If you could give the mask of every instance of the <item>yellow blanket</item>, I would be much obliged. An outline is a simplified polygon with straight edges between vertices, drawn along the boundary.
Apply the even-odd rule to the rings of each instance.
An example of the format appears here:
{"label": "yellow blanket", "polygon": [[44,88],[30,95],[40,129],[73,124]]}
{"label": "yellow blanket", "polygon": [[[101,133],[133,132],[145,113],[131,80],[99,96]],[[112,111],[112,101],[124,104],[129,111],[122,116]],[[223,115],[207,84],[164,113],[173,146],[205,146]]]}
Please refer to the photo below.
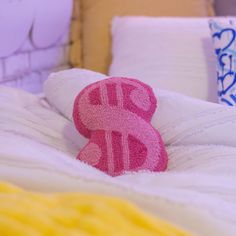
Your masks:
{"label": "yellow blanket", "polygon": [[0,236],[38,236],[43,235],[54,236],[80,236],[84,235],[119,236],[133,235],[134,236],[145,235],[166,236],[187,236],[191,235],[162,220],[153,217],[141,211],[131,204],[125,201],[116,198],[104,196],[78,193],[52,194],[43,194],[28,192],[8,184],[0,183]]}

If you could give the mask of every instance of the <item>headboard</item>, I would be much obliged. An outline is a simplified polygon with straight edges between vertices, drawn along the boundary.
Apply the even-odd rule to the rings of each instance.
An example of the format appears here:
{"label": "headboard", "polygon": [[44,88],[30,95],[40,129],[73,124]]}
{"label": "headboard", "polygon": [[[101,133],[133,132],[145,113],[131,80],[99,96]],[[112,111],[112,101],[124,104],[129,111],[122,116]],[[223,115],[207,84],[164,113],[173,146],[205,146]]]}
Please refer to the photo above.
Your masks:
{"label": "headboard", "polygon": [[[0,25],[0,84],[16,87],[20,87],[26,90],[37,93],[42,91],[42,86],[43,82],[51,72],[67,68],[69,68],[71,63],[76,64],[72,61],[78,61],[76,58],[82,56],[77,52],[81,51],[79,40],[80,35],[79,14],[79,6],[80,0],[5,0],[0,2],[0,14],[1,18]],[[216,13],[219,15],[236,15],[236,0],[215,0]]]}

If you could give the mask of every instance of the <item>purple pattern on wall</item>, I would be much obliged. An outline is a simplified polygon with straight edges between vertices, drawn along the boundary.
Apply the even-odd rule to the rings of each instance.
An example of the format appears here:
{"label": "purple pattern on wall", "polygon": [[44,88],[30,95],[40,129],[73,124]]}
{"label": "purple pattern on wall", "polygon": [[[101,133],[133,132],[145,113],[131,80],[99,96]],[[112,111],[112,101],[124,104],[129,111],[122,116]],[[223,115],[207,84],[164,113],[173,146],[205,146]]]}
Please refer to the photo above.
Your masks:
{"label": "purple pattern on wall", "polygon": [[50,0],[50,4],[47,0],[1,0],[0,3],[0,53],[0,84],[15,87],[19,87],[32,92],[41,92],[43,82],[47,77],[50,72],[64,69],[69,67],[70,24],[73,4],[73,0]]}

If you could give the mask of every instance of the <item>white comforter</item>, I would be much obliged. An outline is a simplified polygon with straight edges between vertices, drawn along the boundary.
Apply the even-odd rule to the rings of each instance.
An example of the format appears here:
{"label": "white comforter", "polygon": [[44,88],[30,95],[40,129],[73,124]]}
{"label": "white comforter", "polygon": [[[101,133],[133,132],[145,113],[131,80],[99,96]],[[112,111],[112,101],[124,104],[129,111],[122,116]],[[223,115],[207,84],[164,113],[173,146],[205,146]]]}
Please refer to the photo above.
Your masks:
{"label": "white comforter", "polygon": [[[84,191],[117,195],[135,202],[146,210],[166,219],[183,227],[198,235],[205,236],[217,235],[236,236],[236,109],[192,99],[181,95],[163,91],[157,91],[159,103],[159,108],[152,121],[153,125],[158,128],[166,143],[170,161],[167,173],[142,173],[125,175],[115,178],[107,176],[101,172],[74,159],[80,148],[87,141],[76,132],[70,119],[72,106],[74,97],[81,87],[79,82],[81,71],[71,71],[58,74],[54,74],[45,85],[45,93],[53,108],[42,98],[17,90],[1,87],[0,92],[0,179],[11,182],[32,190],[47,191]],[[104,78],[98,74],[99,79]]]}

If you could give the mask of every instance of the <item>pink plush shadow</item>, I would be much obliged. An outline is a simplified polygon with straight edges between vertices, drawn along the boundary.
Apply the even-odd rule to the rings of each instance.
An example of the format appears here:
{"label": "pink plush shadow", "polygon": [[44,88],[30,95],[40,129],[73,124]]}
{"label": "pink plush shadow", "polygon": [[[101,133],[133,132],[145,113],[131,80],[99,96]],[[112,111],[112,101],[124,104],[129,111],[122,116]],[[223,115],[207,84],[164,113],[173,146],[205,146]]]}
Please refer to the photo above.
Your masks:
{"label": "pink plush shadow", "polygon": [[143,170],[156,171],[164,171],[167,166],[168,159],[164,144],[158,131],[151,126],[150,122],[156,108],[157,102],[152,90],[149,86],[135,79],[123,78],[110,78],[91,84],[81,91],[75,100],[73,114],[75,125],[78,131],[89,140],[88,144],[79,152],[77,159],[89,164],[112,176],[116,176],[129,172],[134,172]]}

